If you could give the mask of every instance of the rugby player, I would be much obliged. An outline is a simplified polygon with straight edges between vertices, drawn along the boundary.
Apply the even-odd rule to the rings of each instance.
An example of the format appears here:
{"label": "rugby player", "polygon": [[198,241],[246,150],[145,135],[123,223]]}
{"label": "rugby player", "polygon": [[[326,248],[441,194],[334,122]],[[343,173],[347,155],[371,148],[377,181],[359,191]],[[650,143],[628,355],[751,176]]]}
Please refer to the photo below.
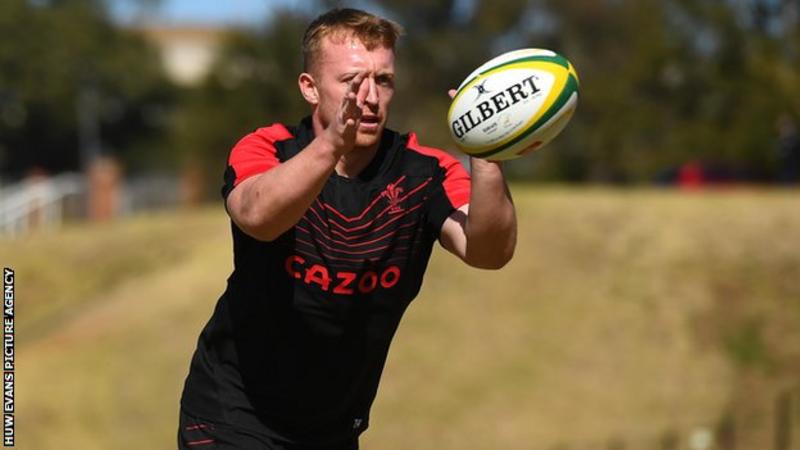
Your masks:
{"label": "rugby player", "polygon": [[357,449],[359,436],[369,426],[369,415],[392,338],[406,308],[417,294],[435,241],[472,267],[498,270],[511,259],[516,243],[515,210],[499,163],[471,159],[471,177],[457,160],[444,151],[422,145],[415,133],[401,134],[386,128],[395,87],[395,44],[402,30],[395,23],[357,9],[334,9],[312,21],[303,39],[304,71],[298,78],[299,92],[310,106],[310,116],[293,125],[274,123],[243,137],[231,150],[222,193],[232,226],[234,269],[208,323],[199,336],[181,399],[178,438],[179,449]]}

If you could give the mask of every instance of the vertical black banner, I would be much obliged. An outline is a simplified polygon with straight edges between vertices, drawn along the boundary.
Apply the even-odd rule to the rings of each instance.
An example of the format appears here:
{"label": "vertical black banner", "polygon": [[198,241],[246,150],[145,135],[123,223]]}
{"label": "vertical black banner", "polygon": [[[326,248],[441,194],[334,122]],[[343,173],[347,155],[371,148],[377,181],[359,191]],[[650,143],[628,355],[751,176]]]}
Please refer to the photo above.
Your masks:
{"label": "vertical black banner", "polygon": [[4,312],[3,329],[3,384],[4,390],[3,413],[3,447],[15,447],[15,403],[14,399],[15,379],[15,327],[14,318],[15,296],[15,271],[10,268],[4,268],[3,273]]}

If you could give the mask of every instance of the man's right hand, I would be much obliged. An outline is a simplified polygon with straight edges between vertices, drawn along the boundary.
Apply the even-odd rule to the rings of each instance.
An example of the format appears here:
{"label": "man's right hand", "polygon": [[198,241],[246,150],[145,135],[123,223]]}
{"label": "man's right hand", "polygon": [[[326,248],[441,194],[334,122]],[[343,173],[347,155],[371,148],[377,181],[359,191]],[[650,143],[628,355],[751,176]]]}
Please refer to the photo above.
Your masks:
{"label": "man's right hand", "polygon": [[356,136],[360,122],[366,97],[369,93],[369,81],[365,72],[360,72],[350,81],[347,91],[343,99],[335,118],[324,131],[325,137],[339,155],[346,154],[353,150],[355,144]]}
{"label": "man's right hand", "polygon": [[364,106],[371,85],[366,73],[359,73],[350,82],[336,116],[316,139],[297,155],[264,173],[244,180],[230,192],[227,202],[228,211],[232,219],[245,233],[259,240],[271,241],[297,223],[321,190],[340,158],[353,150]]}

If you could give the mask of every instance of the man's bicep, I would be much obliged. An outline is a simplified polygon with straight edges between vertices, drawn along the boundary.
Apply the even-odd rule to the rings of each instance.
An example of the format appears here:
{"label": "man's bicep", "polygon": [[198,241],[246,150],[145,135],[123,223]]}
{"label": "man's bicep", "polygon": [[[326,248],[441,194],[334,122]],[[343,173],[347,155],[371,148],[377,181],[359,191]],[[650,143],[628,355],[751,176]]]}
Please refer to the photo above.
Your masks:
{"label": "man's bicep", "polygon": [[466,255],[466,245],[467,243],[465,230],[469,208],[469,204],[466,204],[456,210],[449,216],[445,220],[442,225],[439,238],[440,244],[447,250],[461,259],[465,261]]}

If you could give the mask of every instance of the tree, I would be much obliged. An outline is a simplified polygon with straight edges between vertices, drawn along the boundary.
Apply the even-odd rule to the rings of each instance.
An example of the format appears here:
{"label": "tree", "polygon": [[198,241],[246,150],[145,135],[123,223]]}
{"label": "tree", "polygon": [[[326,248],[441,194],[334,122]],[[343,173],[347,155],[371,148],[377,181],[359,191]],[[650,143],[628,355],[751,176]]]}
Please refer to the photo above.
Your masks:
{"label": "tree", "polygon": [[[445,120],[449,102],[446,92],[484,61],[507,50],[528,47],[550,48],[570,58],[582,79],[578,110],[567,130],[542,152],[507,164],[508,174],[519,178],[632,183],[649,182],[690,161],[721,168],[720,177],[765,178],[774,168],[775,117],[787,112],[797,117],[800,110],[800,34],[793,2],[781,0],[702,2],[694,0],[480,0],[474,2],[406,0],[363,1],[364,8],[387,16],[402,24],[408,33],[399,41],[397,91],[389,124],[398,131],[417,130],[425,144],[455,149]],[[262,30],[237,30],[202,91],[187,96],[174,147],[192,150],[188,159],[199,158],[217,180],[226,155],[236,138],[256,127],[276,121],[291,121],[309,112],[295,88],[300,65],[300,40],[311,16],[286,12],[277,14]],[[337,1],[323,1],[314,16]]]}
{"label": "tree", "polygon": [[94,123],[102,152],[118,155],[133,164],[160,150],[155,144],[166,126],[158,112],[169,107],[173,90],[162,73],[158,55],[136,33],[117,28],[107,19],[103,2],[90,0],[33,2],[22,0],[10,0],[0,3],[0,153],[0,170],[7,175],[19,175],[35,166],[51,172],[81,168],[80,130],[79,115]]}
{"label": "tree", "polygon": [[177,151],[181,163],[201,168],[206,180],[213,180],[219,183],[208,183],[210,193],[219,191],[228,153],[239,138],[257,128],[276,122],[290,122],[310,113],[297,88],[297,76],[302,71],[301,42],[308,18],[290,11],[279,11],[263,28],[255,30],[248,29],[230,30],[222,50],[205,81],[199,88],[185,91],[181,98],[181,106],[177,113],[170,146]]}

